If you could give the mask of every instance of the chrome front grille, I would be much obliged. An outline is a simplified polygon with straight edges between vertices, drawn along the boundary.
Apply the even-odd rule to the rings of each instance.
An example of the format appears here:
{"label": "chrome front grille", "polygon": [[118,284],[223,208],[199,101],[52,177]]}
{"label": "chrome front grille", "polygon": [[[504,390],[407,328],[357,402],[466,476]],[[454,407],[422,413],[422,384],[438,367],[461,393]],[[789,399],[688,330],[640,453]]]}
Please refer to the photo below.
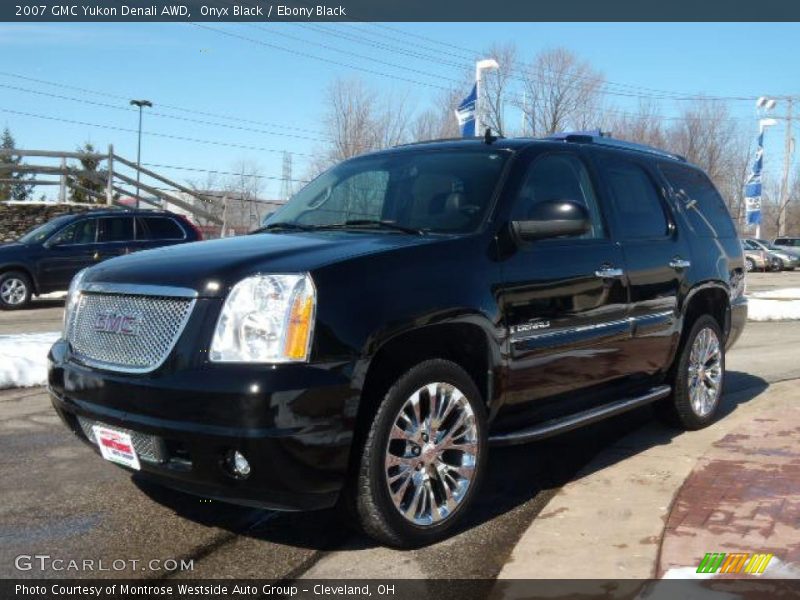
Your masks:
{"label": "chrome front grille", "polygon": [[109,425],[93,420],[82,417],[78,417],[79,424],[86,438],[93,444],[98,445],[93,428],[94,425],[105,427],[129,434],[137,455],[141,460],[153,463],[162,463],[167,461],[167,453],[164,441],[159,437]]}
{"label": "chrome front grille", "polygon": [[[195,299],[187,297],[162,296],[128,293],[100,293],[83,291],[70,317],[67,329],[67,338],[78,360],[92,366],[115,371],[142,373],[151,371],[162,365],[174,347],[190,316]],[[120,319],[124,319],[125,326],[120,326]]]}

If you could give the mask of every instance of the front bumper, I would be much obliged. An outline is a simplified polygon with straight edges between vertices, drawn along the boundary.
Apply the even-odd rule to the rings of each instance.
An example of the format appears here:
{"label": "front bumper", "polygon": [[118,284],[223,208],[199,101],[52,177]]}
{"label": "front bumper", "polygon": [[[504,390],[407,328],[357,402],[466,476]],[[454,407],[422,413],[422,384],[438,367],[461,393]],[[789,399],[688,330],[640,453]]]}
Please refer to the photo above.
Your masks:
{"label": "front bumper", "polygon": [[[347,364],[261,366],[200,364],[184,369],[141,375],[131,375],[88,368],[71,359],[69,345],[61,339],[50,350],[48,383],[53,405],[67,426],[81,439],[94,447],[83,431],[77,417],[156,437],[164,450],[158,461],[141,460],[141,474],[147,479],[194,494],[241,504],[284,510],[304,510],[328,507],[334,505],[345,480],[359,394],[351,388]],[[224,456],[231,450],[241,451],[252,465],[248,478],[236,478],[225,469]]]}

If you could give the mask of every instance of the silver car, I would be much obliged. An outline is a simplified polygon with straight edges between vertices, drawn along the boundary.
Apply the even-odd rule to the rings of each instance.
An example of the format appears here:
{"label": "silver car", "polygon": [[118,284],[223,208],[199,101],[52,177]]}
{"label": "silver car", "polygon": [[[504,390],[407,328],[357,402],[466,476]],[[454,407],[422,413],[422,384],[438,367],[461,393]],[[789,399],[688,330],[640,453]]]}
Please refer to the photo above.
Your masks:
{"label": "silver car", "polygon": [[751,238],[746,241],[763,250],[768,254],[774,270],[793,270],[800,265],[800,256],[792,251],[780,247],[763,239],[755,239]]}

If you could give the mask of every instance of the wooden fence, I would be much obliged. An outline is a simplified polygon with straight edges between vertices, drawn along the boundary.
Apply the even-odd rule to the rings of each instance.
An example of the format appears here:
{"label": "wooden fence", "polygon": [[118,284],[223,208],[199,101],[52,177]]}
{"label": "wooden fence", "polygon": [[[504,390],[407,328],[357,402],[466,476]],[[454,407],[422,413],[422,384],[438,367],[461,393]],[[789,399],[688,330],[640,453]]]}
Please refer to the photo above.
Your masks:
{"label": "wooden fence", "polygon": [[[0,163],[0,184],[20,184],[36,186],[59,186],[59,202],[66,202],[68,190],[80,191],[101,204],[126,206],[118,200],[122,197],[132,198],[142,204],[160,208],[164,205],[174,205],[209,224],[223,225],[221,204],[219,200],[202,194],[149,169],[139,166],[134,162],[113,153],[113,146],[109,146],[108,153],[72,152],[38,150],[0,149],[0,156],[25,158],[32,157],[56,160],[57,165],[8,164]],[[81,161],[97,162],[103,170],[90,170],[83,168]],[[78,183],[79,177],[98,184],[98,189],[87,188]],[[200,201],[195,203],[176,195],[175,191]],[[21,180],[13,176],[21,174],[32,175],[30,179]],[[142,182],[141,179],[158,182],[154,184]],[[162,188],[159,184],[167,185],[168,191]],[[148,193],[150,197],[141,196],[142,192]],[[70,159],[79,164],[69,164]]]}

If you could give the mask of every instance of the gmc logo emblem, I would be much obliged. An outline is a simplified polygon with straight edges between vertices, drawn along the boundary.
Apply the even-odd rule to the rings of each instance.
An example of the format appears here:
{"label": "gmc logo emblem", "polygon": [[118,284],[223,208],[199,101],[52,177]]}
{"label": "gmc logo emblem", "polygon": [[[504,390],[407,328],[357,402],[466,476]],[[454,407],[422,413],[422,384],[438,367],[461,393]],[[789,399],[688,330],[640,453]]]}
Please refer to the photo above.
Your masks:
{"label": "gmc logo emblem", "polygon": [[98,314],[94,324],[94,330],[98,332],[127,335],[134,336],[138,335],[141,315],[137,314],[127,314],[114,311],[106,311]]}

